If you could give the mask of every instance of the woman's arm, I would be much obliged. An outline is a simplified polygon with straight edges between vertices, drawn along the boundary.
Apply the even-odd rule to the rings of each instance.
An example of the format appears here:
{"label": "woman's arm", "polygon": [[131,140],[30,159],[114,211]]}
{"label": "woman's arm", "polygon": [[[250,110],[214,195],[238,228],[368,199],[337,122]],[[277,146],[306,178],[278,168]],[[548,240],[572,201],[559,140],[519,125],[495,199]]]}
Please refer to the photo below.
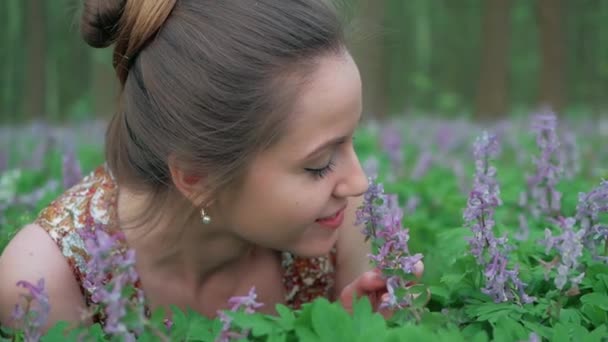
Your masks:
{"label": "woman's arm", "polygon": [[24,304],[21,293],[27,293],[26,289],[16,286],[17,282],[23,280],[36,284],[41,277],[45,279],[45,289],[49,297],[50,311],[47,323],[43,330],[47,329],[58,321],[63,320],[71,322],[81,322],[81,313],[86,307],[85,302],[73,273],[66,260],[57,246],[47,233],[38,225],[28,225],[21,230],[11,241],[0,256],[0,321],[7,326],[13,326],[11,314],[16,304]]}

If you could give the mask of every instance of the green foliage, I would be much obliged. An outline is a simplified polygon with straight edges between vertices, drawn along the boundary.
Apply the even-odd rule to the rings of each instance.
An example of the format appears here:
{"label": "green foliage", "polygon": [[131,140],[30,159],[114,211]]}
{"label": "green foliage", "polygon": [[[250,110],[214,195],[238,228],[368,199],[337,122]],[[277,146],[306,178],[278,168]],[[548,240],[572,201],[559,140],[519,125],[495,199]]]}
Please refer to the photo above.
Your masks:
{"label": "green foliage", "polygon": [[[403,205],[414,196],[419,198],[419,206],[404,216],[404,226],[410,227],[410,248],[413,253],[424,253],[425,271],[420,283],[430,290],[430,298],[419,318],[413,319],[399,311],[388,321],[374,313],[368,298],[357,299],[352,314],[347,313],[340,305],[321,298],[306,304],[298,311],[278,304],[273,315],[238,312],[229,313],[235,331],[249,331],[248,340],[255,341],[469,341],[525,341],[534,333],[546,341],[603,341],[608,334],[608,265],[595,261],[586,252],[580,262],[586,275],[576,292],[558,291],[554,284],[555,273],[546,273],[541,261],[549,261],[554,257],[537,243],[546,227],[555,228],[542,219],[529,218],[530,236],[526,241],[517,241],[514,237],[519,228],[517,218],[521,210],[518,204],[519,193],[525,186],[525,173],[530,170],[530,156],[535,152],[534,141],[523,133],[518,141],[527,158],[520,164],[516,163],[517,149],[507,145],[496,163],[504,204],[496,212],[497,230],[507,235],[516,248],[509,253],[513,263],[519,264],[521,278],[528,286],[529,294],[538,298],[533,304],[495,303],[480,291],[483,279],[482,271],[468,251],[467,239],[471,236],[470,229],[463,227],[462,212],[466,204],[466,192],[460,188],[460,181],[446,165],[435,165],[418,180],[411,180],[407,171],[400,178],[389,180],[386,176],[390,170],[388,159],[378,146],[378,135],[372,130],[361,129],[355,143],[362,161],[373,155],[380,161],[380,175],[387,192],[396,193]],[[165,312],[154,312],[139,341],[158,341],[162,335],[172,341],[214,341],[222,329],[222,322],[204,317],[192,311],[184,312],[175,307],[171,309],[173,325],[168,331],[164,322]],[[593,149],[582,162],[582,171],[576,178],[561,181],[557,186],[563,193],[563,214],[574,214],[579,192],[590,190],[602,178],[596,170],[608,159],[604,151]],[[46,156],[43,170],[21,169],[20,174],[11,185],[11,191],[22,194],[31,192],[53,179],[60,181],[61,175],[60,153],[55,151]],[[32,220],[36,213],[63,190],[58,189],[31,206],[9,207],[3,214],[4,222],[0,228],[0,252],[20,227]],[[71,330],[65,337],[65,323],[60,323],[47,332],[42,341],[76,340],[79,334],[87,333],[87,340],[107,341],[99,325]],[[100,146],[83,145],[77,150],[84,172],[89,172],[104,159]],[[465,181],[469,182],[473,169],[468,148],[470,140],[442,157],[463,161]],[[404,164],[410,169],[420,154],[413,139],[406,144]],[[601,146],[601,137],[588,135],[580,146],[584,154],[588,146]],[[12,169],[18,168],[20,160],[12,160]]]}

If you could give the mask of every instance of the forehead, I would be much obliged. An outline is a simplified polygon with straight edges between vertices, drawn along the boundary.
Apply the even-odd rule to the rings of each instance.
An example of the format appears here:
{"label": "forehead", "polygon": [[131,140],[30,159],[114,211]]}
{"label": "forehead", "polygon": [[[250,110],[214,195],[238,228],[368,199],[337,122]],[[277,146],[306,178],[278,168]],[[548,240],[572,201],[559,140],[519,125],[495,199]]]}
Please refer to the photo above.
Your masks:
{"label": "forehead", "polygon": [[358,69],[351,56],[346,53],[342,55],[333,55],[320,59],[316,69],[309,77],[307,82],[303,85],[288,121],[286,139],[294,143],[298,140],[314,140],[328,138],[333,138],[339,134],[347,134],[357,125],[361,111],[361,81]]}

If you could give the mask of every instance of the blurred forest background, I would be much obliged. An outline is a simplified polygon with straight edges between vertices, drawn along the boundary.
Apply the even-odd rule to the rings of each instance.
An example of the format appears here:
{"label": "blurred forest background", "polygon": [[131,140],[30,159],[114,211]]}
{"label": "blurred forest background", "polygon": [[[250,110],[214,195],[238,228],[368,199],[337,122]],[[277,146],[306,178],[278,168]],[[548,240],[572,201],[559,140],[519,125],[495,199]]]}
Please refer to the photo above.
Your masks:
{"label": "blurred forest background", "polygon": [[[594,116],[606,115],[608,100],[608,0],[342,0],[347,16],[352,18],[351,48],[359,64],[364,79],[366,115],[384,118],[405,113],[431,114],[446,118],[468,116],[477,120],[498,118],[532,111],[545,104],[562,114]],[[0,124],[41,119],[54,122],[73,121],[108,117],[112,113],[117,92],[117,83],[111,65],[111,49],[98,50],[88,47],[80,37],[78,23],[81,0],[1,0],[0,5],[0,66],[3,70],[0,80]]]}

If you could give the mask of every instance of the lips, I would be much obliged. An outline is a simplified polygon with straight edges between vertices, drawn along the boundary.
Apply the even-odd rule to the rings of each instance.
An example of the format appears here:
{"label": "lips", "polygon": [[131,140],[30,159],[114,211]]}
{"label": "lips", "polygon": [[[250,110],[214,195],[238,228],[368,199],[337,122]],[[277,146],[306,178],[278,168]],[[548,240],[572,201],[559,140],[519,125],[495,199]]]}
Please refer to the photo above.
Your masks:
{"label": "lips", "polygon": [[334,214],[330,216],[322,218],[315,220],[317,223],[324,227],[332,229],[336,229],[341,226],[342,223],[344,218],[344,212],[346,207],[344,207],[338,211]]}

